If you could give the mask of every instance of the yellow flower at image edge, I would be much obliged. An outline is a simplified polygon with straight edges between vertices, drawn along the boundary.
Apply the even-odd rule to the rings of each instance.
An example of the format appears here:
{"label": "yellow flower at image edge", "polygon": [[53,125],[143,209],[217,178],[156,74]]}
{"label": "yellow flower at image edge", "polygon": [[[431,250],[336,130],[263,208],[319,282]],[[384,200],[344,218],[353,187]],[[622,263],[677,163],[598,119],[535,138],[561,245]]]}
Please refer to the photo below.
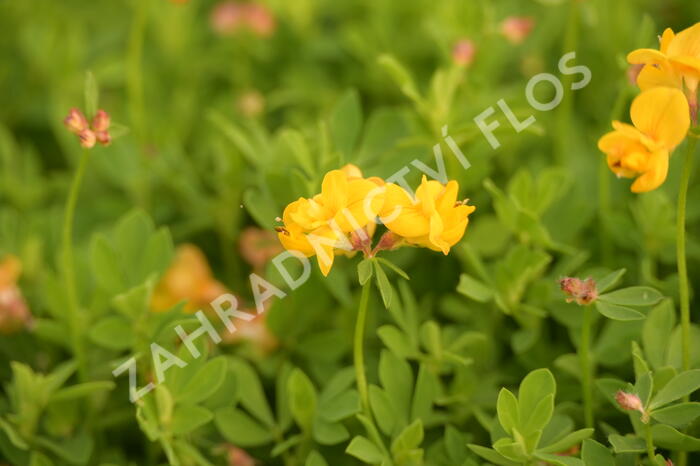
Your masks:
{"label": "yellow flower at image edge", "polygon": [[348,244],[347,234],[366,227],[373,222],[383,203],[383,196],[376,181],[361,178],[361,173],[354,166],[347,169],[330,171],[323,179],[321,193],[311,198],[300,198],[287,206],[284,211],[282,220],[285,226],[279,229],[278,236],[282,244],[287,250],[296,251],[308,257],[318,255],[318,263],[323,274],[327,275],[332,267],[337,248]]}
{"label": "yellow flower at image edge", "polygon": [[684,82],[691,96],[695,95],[700,77],[700,23],[699,23],[676,34],[668,27],[660,38],[660,50],[648,49],[639,49],[627,54],[628,63],[645,65],[637,79],[637,83],[642,90],[658,86],[668,86],[680,88]]}
{"label": "yellow flower at image edge", "polygon": [[619,177],[637,177],[630,190],[637,193],[650,191],[660,186],[666,180],[670,153],[685,137],[690,125],[689,107],[683,92],[670,87],[657,87],[642,92],[632,103],[630,115],[634,126],[616,121],[613,122],[614,131],[605,134],[598,142],[599,149],[606,154],[609,168]]}
{"label": "yellow flower at image edge", "polygon": [[462,238],[468,224],[468,216],[477,208],[457,200],[459,187],[456,181],[449,181],[446,185],[434,180],[428,181],[424,175],[421,184],[417,189],[415,195],[415,200],[400,186],[393,184],[386,184],[385,204],[381,213],[385,225],[393,233],[404,238],[407,243],[443,252],[446,256],[452,247]]}

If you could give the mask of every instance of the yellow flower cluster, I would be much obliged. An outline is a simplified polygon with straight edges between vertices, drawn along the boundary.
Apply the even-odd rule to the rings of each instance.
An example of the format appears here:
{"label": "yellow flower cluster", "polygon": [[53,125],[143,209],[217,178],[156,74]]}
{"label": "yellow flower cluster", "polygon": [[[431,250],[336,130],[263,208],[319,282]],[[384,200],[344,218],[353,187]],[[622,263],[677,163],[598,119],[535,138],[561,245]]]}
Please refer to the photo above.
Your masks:
{"label": "yellow flower cluster", "polygon": [[631,65],[644,65],[636,79],[642,93],[633,100],[630,112],[633,126],[615,121],[613,125],[614,131],[608,133],[599,140],[598,148],[606,154],[609,168],[620,177],[638,177],[630,188],[634,192],[646,192],[657,188],[666,180],[670,154],[685,138],[691,123],[691,116],[694,121],[697,114],[697,89],[700,78],[700,23],[675,35],[671,29],[666,29],[660,39],[660,49],[639,49],[630,53],[627,58]]}
{"label": "yellow flower cluster", "polygon": [[[437,181],[429,181],[424,177],[414,197],[402,187],[375,177],[363,178],[361,170],[353,165],[347,165],[341,169],[330,171],[323,179],[321,192],[311,198],[301,198],[291,203],[285,208],[282,219],[284,225],[277,228],[280,241],[287,250],[297,252],[307,257],[317,255],[320,269],[325,276],[329,273],[336,254],[353,254],[359,250],[370,257],[382,250],[389,250],[404,245],[420,246],[448,254],[451,247],[462,238],[468,223],[468,217],[476,208],[458,200],[458,183],[452,180],[445,185]],[[372,250],[371,238],[377,226],[377,218],[388,230]]]}

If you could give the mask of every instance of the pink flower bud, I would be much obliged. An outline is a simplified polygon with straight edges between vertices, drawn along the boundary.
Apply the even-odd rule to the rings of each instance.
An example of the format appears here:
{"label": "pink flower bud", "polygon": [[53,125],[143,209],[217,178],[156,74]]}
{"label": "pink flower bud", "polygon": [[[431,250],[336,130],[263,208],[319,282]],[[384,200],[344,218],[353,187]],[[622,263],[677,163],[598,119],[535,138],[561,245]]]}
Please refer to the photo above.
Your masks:
{"label": "pink flower bud", "polygon": [[245,15],[247,21],[246,22],[249,28],[256,34],[261,37],[267,37],[273,34],[276,28],[276,22],[274,17],[270,11],[263,5],[254,3],[246,6]]}
{"label": "pink flower bud", "polygon": [[674,466],[674,464],[671,459],[666,459],[665,462],[666,466]]}
{"label": "pink flower bud", "polygon": [[110,123],[110,117],[108,113],[101,109],[100,108],[95,115],[92,121],[92,129],[96,132],[105,132],[109,129]]}
{"label": "pink flower bud", "polygon": [[64,120],[64,124],[67,129],[73,133],[78,134],[83,131],[89,128],[88,122],[84,115],[81,111],[76,108],[71,108],[68,115]]}
{"label": "pink flower bud", "polygon": [[587,305],[596,300],[598,296],[598,294],[595,281],[590,277],[585,280],[572,277],[565,277],[559,281],[561,289],[568,297],[565,301],[570,302],[575,302],[580,305]]}
{"label": "pink flower bud", "polygon": [[628,66],[626,74],[629,82],[633,86],[637,85],[637,78],[645,65],[643,64],[633,64]]}
{"label": "pink flower bud", "polygon": [[518,17],[512,16],[506,18],[501,24],[501,33],[507,40],[513,44],[518,44],[523,42],[530,33],[534,26],[534,20],[529,17]]}
{"label": "pink flower bud", "polygon": [[96,140],[96,135],[92,130],[88,129],[84,129],[78,133],[80,141],[80,145],[85,148],[91,148],[95,146]]}
{"label": "pink flower bud", "polygon": [[243,24],[245,20],[244,13],[244,6],[232,1],[225,1],[216,5],[212,11],[210,18],[210,23],[213,30],[217,33],[223,35],[229,35],[235,33]]}
{"label": "pink flower bud", "polygon": [[639,411],[642,415],[641,422],[648,423],[649,421],[649,417],[645,410],[641,400],[636,394],[628,393],[620,390],[616,393],[615,398],[620,408],[624,410],[631,411]]}
{"label": "pink flower bud", "polygon": [[0,291],[0,334],[10,334],[15,333],[22,329],[30,326],[32,321],[32,316],[21,292],[17,286],[11,286]]}
{"label": "pink flower bud", "polygon": [[460,39],[455,45],[453,49],[452,56],[454,63],[460,66],[468,67],[473,61],[476,50],[474,43],[468,39]]}
{"label": "pink flower bud", "polygon": [[255,466],[255,460],[244,450],[240,448],[236,447],[232,445],[227,445],[227,462],[228,466]]}
{"label": "pink flower bud", "polygon": [[107,131],[97,131],[99,132],[95,132],[96,139],[101,145],[106,146],[110,144],[112,139],[110,133]]}

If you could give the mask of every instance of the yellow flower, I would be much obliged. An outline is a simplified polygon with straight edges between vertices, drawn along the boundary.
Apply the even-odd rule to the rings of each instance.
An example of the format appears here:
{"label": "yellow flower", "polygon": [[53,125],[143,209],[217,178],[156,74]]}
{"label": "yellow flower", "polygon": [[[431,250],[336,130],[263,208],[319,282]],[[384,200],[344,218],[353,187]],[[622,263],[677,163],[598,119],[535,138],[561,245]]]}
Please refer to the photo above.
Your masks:
{"label": "yellow flower", "polygon": [[642,92],[632,103],[630,114],[634,126],[616,121],[613,122],[614,131],[605,134],[598,142],[599,149],[606,154],[609,168],[619,177],[637,177],[630,190],[637,193],[655,189],[665,181],[667,175],[669,154],[685,137],[690,125],[689,107],[686,99],[681,91],[668,87],[657,87]]}
{"label": "yellow flower", "polygon": [[351,250],[352,246],[347,234],[360,231],[367,237],[366,227],[373,223],[383,203],[383,194],[379,192],[377,181],[361,178],[361,172],[354,166],[347,166],[340,170],[333,170],[326,174],[323,180],[321,193],[309,199],[300,198],[287,206],[284,211],[282,220],[285,226],[278,229],[278,236],[282,244],[287,250],[299,252],[308,257],[317,255],[320,269],[325,276],[329,273],[337,250]]}
{"label": "yellow flower", "polygon": [[695,99],[700,73],[700,22],[693,26],[680,32],[676,35],[670,28],[666,29],[660,39],[660,49],[638,49],[627,55],[628,62],[632,64],[641,64],[645,65],[637,78],[637,83],[642,90],[658,86],[666,86],[682,88],[683,82],[688,89],[692,106]]}
{"label": "yellow flower", "polygon": [[178,247],[174,261],[155,288],[150,306],[155,312],[167,311],[181,301],[187,301],[185,309],[191,312],[207,308],[212,301],[227,291],[223,284],[215,280],[206,258],[199,248],[191,244],[185,244]]}
{"label": "yellow flower", "polygon": [[463,202],[458,202],[457,198],[459,187],[456,181],[449,181],[446,186],[435,180],[428,181],[424,175],[422,181],[415,194],[416,200],[412,199],[409,193],[399,186],[392,184],[386,184],[385,203],[381,214],[385,225],[393,233],[405,239],[408,243],[425,247],[448,254],[451,247],[457,243],[462,237],[468,224],[468,217],[476,208]]}

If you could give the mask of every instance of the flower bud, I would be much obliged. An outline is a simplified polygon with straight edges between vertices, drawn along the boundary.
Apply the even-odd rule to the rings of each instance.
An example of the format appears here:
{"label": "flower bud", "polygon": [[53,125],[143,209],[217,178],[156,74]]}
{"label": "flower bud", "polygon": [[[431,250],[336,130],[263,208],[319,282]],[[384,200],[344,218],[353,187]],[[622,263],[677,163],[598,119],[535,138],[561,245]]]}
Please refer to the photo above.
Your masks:
{"label": "flower bud", "polygon": [[569,302],[575,302],[580,305],[587,305],[596,300],[598,296],[598,294],[595,281],[590,277],[585,280],[572,277],[565,277],[559,281],[561,289],[568,297],[565,301]]}
{"label": "flower bud", "polygon": [[240,251],[243,258],[257,271],[261,271],[269,261],[283,250],[275,234],[269,231],[260,229],[255,227],[248,227],[240,234]]}
{"label": "flower bud", "polygon": [[244,450],[240,448],[236,447],[232,445],[227,445],[227,466],[255,466],[255,460]]}
{"label": "flower bud", "polygon": [[85,116],[79,109],[75,108],[71,108],[68,115],[64,120],[64,124],[69,131],[73,133],[78,134],[83,131],[89,128],[88,122]]}
{"label": "flower bud", "polygon": [[253,3],[246,6],[245,13],[246,22],[249,28],[257,35],[261,37],[267,37],[273,34],[276,28],[276,22],[274,17],[268,9],[264,5]]}
{"label": "flower bud", "polygon": [[631,411],[639,411],[642,415],[641,422],[648,423],[649,421],[649,417],[645,410],[641,400],[636,394],[628,393],[620,390],[616,393],[615,398],[620,408],[624,410]]}
{"label": "flower bud", "polygon": [[82,147],[90,149],[95,145],[97,139],[95,134],[92,130],[88,129],[84,129],[78,133],[79,140]]}
{"label": "flower bud", "polygon": [[534,26],[534,19],[527,17],[518,17],[512,16],[506,18],[501,24],[501,33],[507,40],[513,44],[520,44],[527,38]]}
{"label": "flower bud", "polygon": [[245,20],[244,15],[244,10],[243,6],[235,2],[229,1],[225,1],[216,5],[212,11],[210,18],[210,23],[213,30],[217,33],[223,35],[229,35],[234,33],[241,27]]}
{"label": "flower bud", "polygon": [[100,108],[95,115],[92,121],[92,129],[96,132],[105,132],[109,129],[110,123],[110,117],[108,113],[101,109]]}
{"label": "flower bud", "polygon": [[107,131],[97,131],[99,132],[95,132],[95,135],[96,139],[101,145],[106,146],[110,144],[112,139],[110,133]]}
{"label": "flower bud", "polygon": [[12,286],[0,291],[0,334],[6,335],[18,332],[20,330],[29,326],[32,321],[32,316],[21,292],[17,286]]}
{"label": "flower bud", "polygon": [[456,65],[466,67],[470,65],[473,61],[476,50],[474,43],[468,39],[460,39],[455,45],[452,52],[452,59]]}
{"label": "flower bud", "polygon": [[637,84],[637,78],[642,70],[644,66],[643,64],[632,64],[627,68],[626,75],[628,80],[631,85],[636,86]]}

